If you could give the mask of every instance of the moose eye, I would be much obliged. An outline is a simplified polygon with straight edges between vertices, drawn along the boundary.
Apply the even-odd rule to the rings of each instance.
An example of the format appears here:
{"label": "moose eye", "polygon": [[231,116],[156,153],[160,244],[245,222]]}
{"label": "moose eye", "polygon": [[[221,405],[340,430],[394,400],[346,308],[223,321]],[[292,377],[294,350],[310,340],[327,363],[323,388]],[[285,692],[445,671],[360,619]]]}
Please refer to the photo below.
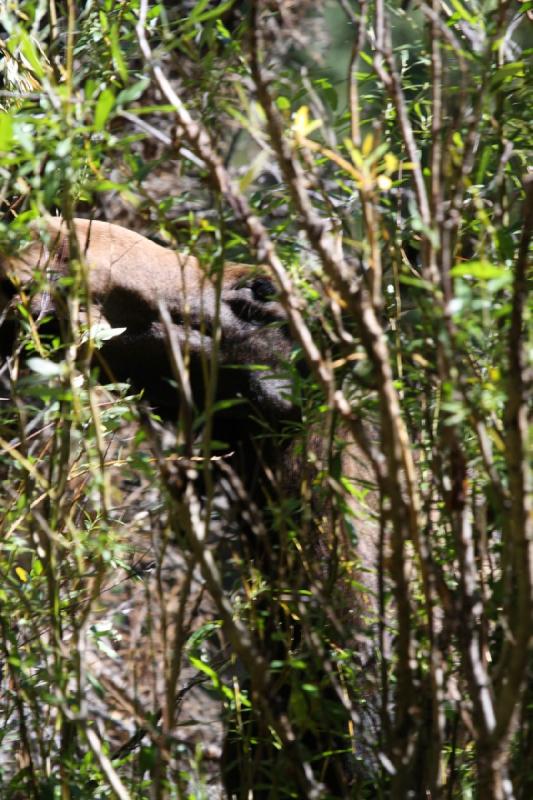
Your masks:
{"label": "moose eye", "polygon": [[261,302],[267,302],[275,299],[276,289],[271,280],[265,277],[258,277],[253,280],[250,286],[252,294],[255,300]]}

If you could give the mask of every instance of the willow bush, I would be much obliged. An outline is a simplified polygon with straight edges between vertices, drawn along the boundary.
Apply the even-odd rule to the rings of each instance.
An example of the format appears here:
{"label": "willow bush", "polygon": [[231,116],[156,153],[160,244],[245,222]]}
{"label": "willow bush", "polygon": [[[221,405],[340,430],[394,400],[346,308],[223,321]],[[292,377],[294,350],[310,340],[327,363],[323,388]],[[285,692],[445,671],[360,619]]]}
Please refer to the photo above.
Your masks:
{"label": "willow bush", "polygon": [[[257,516],[244,496],[230,528],[215,503],[221,480],[244,492],[239,475],[223,472],[219,448],[205,433],[212,407],[165,422],[125,385],[100,385],[91,356],[107,332],[86,330],[79,312],[87,300],[86,264],[74,259],[61,291],[69,312],[60,336],[30,314],[31,294],[46,285],[47,275],[36,274],[34,287],[15,287],[2,312],[0,549],[1,599],[0,785],[4,798],[219,797],[225,791],[240,797],[528,798],[533,795],[531,642],[533,562],[527,446],[527,270],[533,219],[533,186],[527,165],[531,142],[530,3],[501,0],[294,3],[289,0],[161,3],[109,0],[102,2],[1,2],[0,174],[2,254],[15,253],[49,213],[107,219],[197,256],[214,277],[226,258],[265,264],[276,282],[295,342],[294,363],[284,365],[301,417],[276,434],[280,450],[293,441],[298,480],[290,486],[273,478],[267,505]],[[276,552],[270,561],[248,542],[266,533]],[[194,442],[195,462],[180,463],[185,441]],[[199,690],[198,704],[186,713],[181,704]]]}

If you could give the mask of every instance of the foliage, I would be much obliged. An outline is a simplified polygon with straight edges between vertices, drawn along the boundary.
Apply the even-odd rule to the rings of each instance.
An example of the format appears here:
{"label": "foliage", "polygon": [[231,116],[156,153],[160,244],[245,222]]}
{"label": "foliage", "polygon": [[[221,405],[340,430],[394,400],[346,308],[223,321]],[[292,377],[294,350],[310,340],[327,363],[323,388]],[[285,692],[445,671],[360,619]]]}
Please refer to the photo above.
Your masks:
{"label": "foliage", "polygon": [[[59,332],[50,333],[50,308],[36,317],[32,298],[51,290],[43,273],[3,305],[0,428],[1,693],[0,788],[5,798],[216,797],[220,755],[226,789],[241,797],[528,798],[533,793],[531,641],[533,586],[526,431],[527,260],[532,228],[533,184],[526,173],[531,144],[528,22],[531,4],[489,0],[407,3],[206,2],[151,5],[136,1],[74,2],[1,2],[3,87],[0,93],[1,256],[20,249],[49,213],[114,220],[199,257],[215,279],[226,259],[264,262],[275,277],[297,347],[287,366],[300,417],[274,433],[262,421],[258,440],[277,451],[294,446],[295,483],[276,473],[255,518],[251,501],[236,500],[231,523],[216,487],[246,481],[218,466],[220,448],[208,436],[213,405],[164,424],[126,384],[101,385],[92,358],[109,332],[90,331],[82,311],[88,300],[87,272],[80,253],[59,291],[69,310]],[[195,502],[210,537],[207,545],[194,526]]]}

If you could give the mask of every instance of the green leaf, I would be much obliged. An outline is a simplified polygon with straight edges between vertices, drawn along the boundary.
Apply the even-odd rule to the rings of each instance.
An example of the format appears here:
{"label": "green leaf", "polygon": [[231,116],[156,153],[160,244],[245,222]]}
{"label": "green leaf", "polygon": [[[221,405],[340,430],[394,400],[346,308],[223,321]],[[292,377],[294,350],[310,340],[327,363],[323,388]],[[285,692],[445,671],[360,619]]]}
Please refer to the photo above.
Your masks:
{"label": "green leaf", "polygon": [[32,572],[35,576],[39,576],[43,573],[44,569],[42,562],[40,559],[36,558],[33,563],[32,568]]}
{"label": "green leaf", "polygon": [[400,275],[399,279],[401,284],[418,288],[433,292],[434,288],[430,282],[414,276],[410,275]]}
{"label": "green leaf", "polygon": [[143,93],[150,82],[149,78],[145,77],[135,83],[120,92],[116,99],[116,106],[124,106],[140,98]]}
{"label": "green leaf", "polygon": [[112,56],[114,64],[123,82],[127,82],[128,78],[128,70],[123,58],[120,47],[119,34],[119,28],[117,23],[114,23],[111,27],[110,32],[110,36]]}
{"label": "green leaf", "polygon": [[209,0],[198,0],[198,1],[192,10],[188,13],[188,20],[194,22],[198,21],[203,11],[208,4]]}
{"label": "green leaf", "polygon": [[230,32],[224,25],[221,19],[216,19],[216,27],[217,33],[219,37],[226,41],[231,41],[232,36]]}
{"label": "green leaf", "polygon": [[84,88],[85,97],[88,99],[91,99],[97,89],[97,82],[93,78],[89,78],[85,83]]}
{"label": "green leaf", "polygon": [[215,8],[203,11],[207,4],[208,0],[199,0],[199,1],[193,10],[189,13],[186,24],[190,26],[220,17],[233,6],[235,0],[227,0]]}
{"label": "green leaf", "polygon": [[5,152],[9,150],[13,140],[13,122],[10,114],[4,112],[0,112],[0,152]]}
{"label": "green leaf", "polygon": [[492,148],[487,144],[483,149],[481,155],[475,179],[475,184],[481,184],[483,180],[492,155]]}
{"label": "green leaf", "polygon": [[189,658],[191,665],[195,667],[199,671],[209,677],[214,687],[218,689],[221,687],[220,679],[216,671],[206,663],[200,659],[194,656],[190,655]]}
{"label": "green leaf", "polygon": [[269,157],[269,154],[267,150],[261,150],[254,159],[249,168],[242,177],[239,182],[239,187],[241,192],[245,192],[262,171]]}
{"label": "green leaf", "polygon": [[105,180],[97,181],[92,187],[97,191],[107,191],[111,190],[124,191],[126,184],[122,184],[111,180],[103,179]]}
{"label": "green leaf", "polygon": [[218,631],[222,625],[221,621],[217,620],[215,621],[211,621],[203,625],[197,630],[191,634],[187,641],[187,649],[192,650],[196,648],[206,640],[214,631]]}
{"label": "green leaf", "polygon": [[477,21],[477,17],[470,14],[464,6],[457,0],[451,0],[451,4],[456,10],[458,17],[468,22],[473,25],[476,25]]}
{"label": "green leaf", "polygon": [[103,129],[115,102],[115,97],[113,92],[111,89],[107,88],[102,91],[99,97],[96,105],[94,119],[94,131],[102,131]]}
{"label": "green leaf", "polygon": [[282,111],[285,111],[290,110],[291,104],[288,98],[284,96],[281,95],[276,98],[276,104],[278,108]]}
{"label": "green leaf", "polygon": [[494,265],[487,261],[470,261],[459,264],[452,268],[451,273],[452,277],[471,277],[481,281],[485,281],[506,276],[509,272],[505,267]]}
{"label": "green leaf", "polygon": [[175,111],[174,106],[167,104],[162,104],[160,105],[146,105],[141,107],[137,107],[128,111],[133,114],[140,115],[155,114],[159,113],[163,114],[168,113],[174,113]]}
{"label": "green leaf", "polygon": [[206,675],[210,679],[213,686],[216,690],[221,691],[224,696],[227,700],[232,701],[234,698],[233,692],[228,687],[221,683],[219,676],[215,670],[202,660],[191,655],[189,655],[189,659],[192,666],[196,668],[200,672]]}
{"label": "green leaf", "polygon": [[493,88],[494,88],[503,83],[507,83],[511,81],[515,78],[525,78],[525,65],[524,61],[513,61],[505,64],[497,69],[492,77],[491,84]]}
{"label": "green leaf", "polygon": [[368,166],[372,165],[376,162],[387,152],[388,148],[388,143],[383,143],[373,150],[365,160]]}
{"label": "green leaf", "polygon": [[103,32],[105,33],[108,31],[109,27],[108,23],[107,16],[103,10],[99,11],[100,24]]}
{"label": "green leaf", "polygon": [[20,29],[19,34],[20,49],[23,55],[30,65],[35,74],[39,78],[43,78],[45,74],[41,61],[42,61],[34,44],[29,35],[24,30]]}

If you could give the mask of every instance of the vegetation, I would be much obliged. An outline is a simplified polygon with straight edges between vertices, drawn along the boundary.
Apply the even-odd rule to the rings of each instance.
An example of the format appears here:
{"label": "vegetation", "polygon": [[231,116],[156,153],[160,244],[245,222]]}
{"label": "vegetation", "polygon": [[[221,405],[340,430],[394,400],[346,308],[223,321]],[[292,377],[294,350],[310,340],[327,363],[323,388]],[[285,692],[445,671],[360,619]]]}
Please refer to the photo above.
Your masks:
{"label": "vegetation", "polygon": [[[526,291],[533,218],[533,183],[526,169],[531,143],[530,3],[505,0],[291,2],[287,0],[183,0],[179,5],[128,0],[0,1],[3,84],[0,94],[1,253],[15,253],[49,213],[116,221],[198,258],[215,279],[226,260],[264,263],[273,275],[295,339],[294,359],[283,366],[300,417],[274,432],[258,420],[258,441],[272,439],[280,452],[292,441],[297,481],[270,474],[263,509],[246,500],[242,477],[224,465],[224,447],[209,437],[213,402],[165,422],[126,384],[102,385],[92,357],[111,332],[86,326],[87,268],[81,252],[58,290],[42,272],[3,303],[0,423],[0,796],[7,798],[200,798],[221,796],[220,759],[226,790],[239,798],[529,798],[533,796],[532,636],[533,562],[527,439]],[[49,332],[50,306],[35,315],[32,297],[58,291],[68,310],[61,331]]]}

